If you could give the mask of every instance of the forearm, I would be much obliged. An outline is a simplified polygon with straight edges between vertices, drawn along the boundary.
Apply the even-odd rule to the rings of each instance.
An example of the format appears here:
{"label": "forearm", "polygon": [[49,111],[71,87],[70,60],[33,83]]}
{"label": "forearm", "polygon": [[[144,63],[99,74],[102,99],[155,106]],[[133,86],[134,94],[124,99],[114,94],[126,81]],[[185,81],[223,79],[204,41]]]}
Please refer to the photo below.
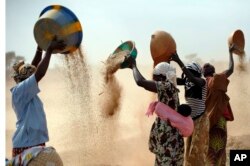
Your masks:
{"label": "forearm", "polygon": [[172,60],[176,62],[180,67],[185,75],[186,75],[189,80],[190,81],[197,85],[201,87],[205,85],[205,80],[201,78],[197,77],[196,77],[186,68],[184,64],[179,57],[177,53],[176,53],[172,55]]}
{"label": "forearm", "polygon": [[41,60],[42,56],[42,49],[38,46],[34,57],[31,64],[35,66],[36,68]]}
{"label": "forearm", "polygon": [[43,59],[42,60],[39,64],[37,68],[37,70],[35,74],[35,76],[38,83],[42,78],[43,78],[47,71],[50,61],[52,53],[52,51],[47,51]]}
{"label": "forearm", "polygon": [[197,85],[201,87],[204,86],[205,82],[206,81],[201,78],[197,77],[196,77],[187,69],[181,60],[177,61],[178,64],[181,68],[183,72],[187,77],[189,80],[190,81]]}
{"label": "forearm", "polygon": [[186,68],[185,67],[184,63],[179,59],[177,60],[176,61],[176,62],[180,67],[184,73],[189,79],[191,81],[192,81],[194,76],[193,76],[191,72]]}
{"label": "forearm", "polygon": [[179,59],[175,61],[177,62],[176,63],[179,65],[183,72],[192,83],[194,81],[194,77],[190,71],[186,68],[183,62]]}
{"label": "forearm", "polygon": [[137,68],[136,65],[134,65],[132,66],[133,74],[134,78],[137,85],[144,88],[149,91],[157,93],[155,92],[157,92],[156,83],[153,81],[146,80],[141,74]]}
{"label": "forearm", "polygon": [[133,65],[132,67],[134,79],[138,86],[140,83],[141,82],[143,81],[146,80],[141,74],[138,69],[136,65]]}
{"label": "forearm", "polygon": [[233,73],[234,69],[234,62],[232,52],[229,51],[229,66],[228,70],[225,71],[226,76],[228,77]]}

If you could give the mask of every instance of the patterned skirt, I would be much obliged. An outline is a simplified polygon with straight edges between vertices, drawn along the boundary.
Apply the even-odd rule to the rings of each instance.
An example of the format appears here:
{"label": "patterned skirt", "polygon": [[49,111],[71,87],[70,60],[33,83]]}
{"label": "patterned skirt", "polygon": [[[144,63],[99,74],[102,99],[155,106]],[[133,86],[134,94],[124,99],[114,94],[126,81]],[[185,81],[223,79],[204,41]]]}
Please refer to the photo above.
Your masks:
{"label": "patterned skirt", "polygon": [[150,133],[149,144],[149,150],[156,155],[155,164],[155,166],[163,166],[167,165],[176,166],[181,166],[183,165],[184,157],[184,141],[178,130],[170,125],[169,123],[164,121],[157,117],[153,125]]}
{"label": "patterned skirt", "polygon": [[25,150],[36,146],[44,146],[45,148],[45,143],[44,143],[37,145],[28,147],[14,148],[12,150],[12,157],[14,157],[20,154]]}
{"label": "patterned skirt", "polygon": [[209,143],[209,118],[205,112],[203,115],[194,121],[194,130],[192,136],[188,137],[187,140],[186,144],[185,161],[185,165],[188,166],[202,166],[206,165],[207,159],[207,155]]}
{"label": "patterned skirt", "polygon": [[221,117],[215,125],[210,129],[209,138],[209,143],[208,158],[209,165],[221,166],[225,166],[226,164],[226,152],[227,136],[227,132],[226,119],[223,117]]}

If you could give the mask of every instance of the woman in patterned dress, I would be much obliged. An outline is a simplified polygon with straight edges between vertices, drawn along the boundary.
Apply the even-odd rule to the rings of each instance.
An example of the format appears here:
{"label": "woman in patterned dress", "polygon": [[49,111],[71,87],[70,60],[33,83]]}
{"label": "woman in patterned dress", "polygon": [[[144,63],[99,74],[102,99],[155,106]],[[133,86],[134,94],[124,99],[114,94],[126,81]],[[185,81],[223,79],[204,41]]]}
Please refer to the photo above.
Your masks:
{"label": "woman in patterned dress", "polygon": [[[182,136],[178,130],[170,125],[170,123],[160,119],[158,116],[152,126],[149,139],[149,150],[156,155],[155,166],[169,166],[167,165],[181,166],[183,165],[184,153],[184,141]],[[155,66],[153,73],[153,80],[146,80],[141,74],[137,68],[135,60],[131,58],[131,62],[130,67],[133,71],[134,78],[138,86],[142,87],[149,91],[154,92],[158,94],[158,100],[176,110],[179,102],[178,95],[179,90],[176,87],[176,82],[175,69],[169,64],[165,62],[162,62]]]}
{"label": "woman in patterned dress", "polygon": [[236,49],[232,44],[229,49],[229,54],[230,60],[228,69],[221,73],[216,74],[214,66],[208,63],[204,64],[203,69],[203,73],[206,78],[207,82],[208,92],[206,102],[206,112],[208,113],[210,121],[209,140],[209,148],[207,158],[208,165],[222,166],[226,165],[226,155],[227,133],[227,121],[233,121],[234,117],[229,103],[229,98],[226,93],[229,82],[228,78],[233,72],[234,68],[234,64],[232,52]]}

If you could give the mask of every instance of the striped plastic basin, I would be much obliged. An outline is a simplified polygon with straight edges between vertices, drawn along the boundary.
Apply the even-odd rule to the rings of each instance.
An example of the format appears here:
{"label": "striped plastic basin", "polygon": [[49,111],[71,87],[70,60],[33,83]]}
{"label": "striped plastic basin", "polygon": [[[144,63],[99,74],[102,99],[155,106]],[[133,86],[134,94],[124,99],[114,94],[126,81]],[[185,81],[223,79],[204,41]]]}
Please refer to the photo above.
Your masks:
{"label": "striped plastic basin", "polygon": [[34,36],[37,43],[43,50],[47,50],[49,44],[55,35],[60,41],[60,39],[64,40],[64,41],[66,45],[65,49],[58,51],[60,50],[54,50],[53,54],[54,53],[59,53],[66,54],[74,52],[80,45],[82,40],[83,35],[82,34],[82,28],[80,23],[74,13],[67,8],[63,6],[57,5],[51,5],[42,10],[40,14],[39,19],[36,23],[34,27]]}
{"label": "striped plastic basin", "polygon": [[[128,51],[128,55],[135,59],[137,56],[137,49],[135,47],[135,43],[132,41],[127,41],[118,46],[112,54],[112,55],[116,55],[120,52],[124,51]],[[120,68],[127,68],[128,66],[128,62],[125,61],[121,63]]]}

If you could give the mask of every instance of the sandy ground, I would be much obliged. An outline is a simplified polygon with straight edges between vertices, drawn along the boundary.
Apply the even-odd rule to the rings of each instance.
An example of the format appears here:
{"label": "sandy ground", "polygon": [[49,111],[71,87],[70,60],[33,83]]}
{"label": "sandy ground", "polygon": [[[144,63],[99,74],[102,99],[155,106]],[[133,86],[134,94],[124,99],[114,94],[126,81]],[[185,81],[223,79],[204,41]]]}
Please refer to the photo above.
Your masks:
{"label": "sandy ground", "polygon": [[[41,91],[39,95],[44,104],[47,120],[50,140],[47,145],[55,147],[62,158],[65,165],[96,165],[104,165],[109,166],[113,165],[146,166],[151,166],[154,162],[154,155],[148,151],[148,140],[149,132],[155,117],[148,118],[144,114],[150,101],[154,100],[154,95],[137,86],[133,79],[132,71],[128,69],[119,70],[115,75],[121,87],[121,95],[119,108],[113,116],[102,116],[103,100],[107,100],[101,92],[103,92],[103,84],[101,72],[101,64],[97,67],[91,66],[89,72],[90,76],[90,97],[84,93],[80,94],[80,97],[89,99],[89,102],[79,103],[76,96],[71,89],[70,84],[63,70],[58,68],[49,70],[47,74],[39,84]],[[250,90],[249,86],[250,78],[249,73],[250,67],[248,71],[242,72],[235,70],[234,74],[230,77],[230,83],[228,93],[231,99],[231,103],[235,118],[234,122],[228,122],[228,150],[233,148],[244,149],[250,149],[250,125],[249,121],[250,117],[250,113],[248,109],[250,105],[249,99],[250,95]],[[7,80],[6,85],[6,157],[10,159],[11,153],[11,138],[15,129],[15,124],[16,118],[11,106],[11,95],[9,90],[15,83],[11,80]],[[138,67],[141,72],[146,78],[150,79],[152,71],[150,66],[139,66]],[[227,64],[223,63],[216,63],[219,72],[227,68]],[[183,88],[180,87],[181,92],[180,96],[183,96]],[[184,102],[183,97],[181,97],[181,102]]]}

